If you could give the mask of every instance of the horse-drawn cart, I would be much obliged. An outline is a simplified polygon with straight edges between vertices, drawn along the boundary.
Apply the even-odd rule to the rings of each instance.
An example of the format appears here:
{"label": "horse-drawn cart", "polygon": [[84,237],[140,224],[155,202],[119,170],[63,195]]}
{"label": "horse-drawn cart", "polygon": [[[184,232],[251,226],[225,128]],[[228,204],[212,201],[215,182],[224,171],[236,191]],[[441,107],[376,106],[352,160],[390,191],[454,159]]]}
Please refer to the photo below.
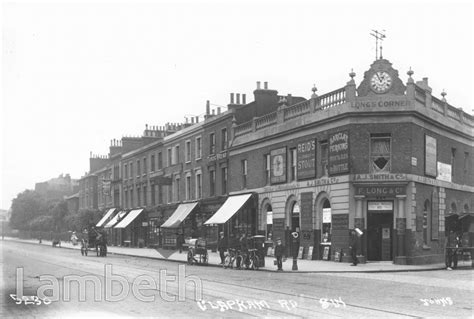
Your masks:
{"label": "horse-drawn cart", "polygon": [[81,245],[81,252],[82,256],[87,256],[89,250],[95,250],[98,257],[105,257],[107,254],[107,241],[105,235],[105,233],[101,231],[94,228],[92,228],[89,230],[85,229],[82,234],[80,241]]}
{"label": "horse-drawn cart", "polygon": [[458,265],[458,260],[467,260],[471,259],[471,264],[474,268],[473,252],[474,253],[474,213],[463,213],[459,214],[453,213],[445,216],[446,242],[445,258],[447,269],[456,269]]}
{"label": "horse-drawn cart", "polygon": [[188,248],[187,260],[189,265],[197,264],[201,264],[208,265],[209,257],[207,249],[207,245],[206,240],[201,238],[195,239],[189,239],[185,240],[185,244]]}

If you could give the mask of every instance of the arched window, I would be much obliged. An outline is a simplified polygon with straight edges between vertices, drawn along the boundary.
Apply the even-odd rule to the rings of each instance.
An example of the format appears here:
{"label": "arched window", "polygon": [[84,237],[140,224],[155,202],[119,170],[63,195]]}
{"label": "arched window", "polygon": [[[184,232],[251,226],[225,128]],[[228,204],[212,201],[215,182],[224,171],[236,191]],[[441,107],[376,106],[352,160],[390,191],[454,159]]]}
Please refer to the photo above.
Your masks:
{"label": "arched window", "polygon": [[332,219],[331,206],[329,201],[327,198],[323,200],[322,207],[322,217],[323,215],[321,228],[322,230],[321,234],[322,238],[322,242],[326,242],[330,243],[331,241],[332,227]]}
{"label": "arched window", "polygon": [[299,232],[300,230],[300,208],[299,204],[295,201],[293,204],[291,211],[291,230]]}
{"label": "arched window", "polygon": [[455,202],[452,202],[451,205],[451,213],[457,213],[457,206]]}
{"label": "arched window", "polygon": [[273,236],[273,214],[272,207],[270,204],[266,204],[264,208],[265,213],[264,216],[266,223],[265,233],[267,238],[271,240]]}

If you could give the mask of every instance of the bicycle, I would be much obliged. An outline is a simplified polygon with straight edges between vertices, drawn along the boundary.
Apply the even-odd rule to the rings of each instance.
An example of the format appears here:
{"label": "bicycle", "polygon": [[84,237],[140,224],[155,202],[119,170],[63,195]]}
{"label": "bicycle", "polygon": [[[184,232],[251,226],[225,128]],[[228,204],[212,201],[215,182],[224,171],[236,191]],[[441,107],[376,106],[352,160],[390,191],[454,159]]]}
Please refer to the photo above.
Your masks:
{"label": "bicycle", "polygon": [[234,261],[236,260],[237,254],[235,249],[229,248],[227,254],[226,254],[223,266],[225,268],[233,268]]}
{"label": "bicycle", "polygon": [[249,268],[252,270],[258,270],[260,262],[259,258],[256,253],[257,251],[257,249],[249,249],[249,258],[248,256],[249,262]]}

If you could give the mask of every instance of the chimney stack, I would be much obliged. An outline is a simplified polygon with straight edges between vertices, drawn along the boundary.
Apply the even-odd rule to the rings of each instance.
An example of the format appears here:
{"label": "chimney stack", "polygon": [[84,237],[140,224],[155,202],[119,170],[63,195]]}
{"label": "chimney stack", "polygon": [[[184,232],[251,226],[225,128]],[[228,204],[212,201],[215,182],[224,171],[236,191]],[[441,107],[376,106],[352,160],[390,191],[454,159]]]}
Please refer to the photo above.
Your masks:
{"label": "chimney stack", "polygon": [[218,115],[221,114],[221,107],[217,107],[217,113]]}
{"label": "chimney stack", "polygon": [[234,93],[230,93],[230,104],[234,104]]}
{"label": "chimney stack", "polygon": [[244,104],[245,106],[246,102],[246,94],[242,94],[242,104]]}
{"label": "chimney stack", "polygon": [[236,104],[240,104],[240,93],[237,93],[236,96]]}
{"label": "chimney stack", "polygon": [[264,82],[264,89],[267,90],[268,88],[268,82]]}
{"label": "chimney stack", "polygon": [[257,90],[260,90],[260,81],[257,81]]}
{"label": "chimney stack", "polygon": [[212,115],[215,115],[215,109],[212,109]]}
{"label": "chimney stack", "polygon": [[206,102],[206,115],[210,115],[210,103],[208,99]]}

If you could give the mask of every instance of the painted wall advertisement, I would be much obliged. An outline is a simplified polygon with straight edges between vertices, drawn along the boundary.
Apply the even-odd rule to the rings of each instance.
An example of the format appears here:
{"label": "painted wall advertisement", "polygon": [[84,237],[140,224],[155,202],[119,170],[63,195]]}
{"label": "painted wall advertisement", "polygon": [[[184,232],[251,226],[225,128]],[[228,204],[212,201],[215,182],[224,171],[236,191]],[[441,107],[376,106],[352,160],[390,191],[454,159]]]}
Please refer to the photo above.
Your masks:
{"label": "painted wall advertisement", "polygon": [[287,157],[287,153],[286,146],[278,149],[273,150],[270,152],[271,168],[271,183],[273,184],[278,183],[282,183],[286,182],[286,174],[287,168],[286,163]]}
{"label": "painted wall advertisement", "polygon": [[303,143],[298,143],[297,148],[297,179],[299,180],[311,178],[316,178],[316,158],[315,160],[316,152],[316,142],[313,138],[312,140],[301,142]]}
{"label": "painted wall advertisement", "polygon": [[329,140],[329,175],[335,175],[340,174],[349,173],[349,146],[348,131],[342,131],[330,135]]}
{"label": "painted wall advertisement", "polygon": [[433,177],[437,177],[437,140],[429,135],[425,135],[425,174]]}

